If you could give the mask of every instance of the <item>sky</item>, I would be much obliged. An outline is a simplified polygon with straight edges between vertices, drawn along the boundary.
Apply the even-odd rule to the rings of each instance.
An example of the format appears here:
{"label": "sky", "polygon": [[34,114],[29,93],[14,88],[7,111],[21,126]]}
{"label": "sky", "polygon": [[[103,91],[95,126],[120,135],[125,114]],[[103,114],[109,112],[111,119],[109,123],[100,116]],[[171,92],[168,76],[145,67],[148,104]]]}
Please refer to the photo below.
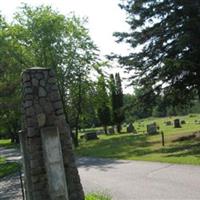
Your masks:
{"label": "sky", "polygon": [[[92,39],[99,49],[101,56],[107,55],[113,52],[118,54],[125,55],[129,52],[127,44],[118,44],[114,41],[117,39],[113,36],[113,32],[117,31],[121,32],[125,31],[126,33],[129,29],[128,25],[126,22],[126,15],[125,11],[121,10],[119,6],[120,0],[0,0],[0,9],[1,13],[7,20],[11,21],[14,14],[20,6],[22,2],[26,3],[33,6],[46,5],[50,5],[54,9],[65,15],[69,14],[70,12],[74,12],[76,16],[83,17],[88,17],[88,23],[86,26]],[[127,76],[122,69],[116,67],[112,69],[112,73],[120,72],[122,78],[126,78]],[[125,93],[130,93],[132,89],[130,87],[128,88],[124,87],[127,85],[127,81],[122,81],[124,82],[123,86]]]}

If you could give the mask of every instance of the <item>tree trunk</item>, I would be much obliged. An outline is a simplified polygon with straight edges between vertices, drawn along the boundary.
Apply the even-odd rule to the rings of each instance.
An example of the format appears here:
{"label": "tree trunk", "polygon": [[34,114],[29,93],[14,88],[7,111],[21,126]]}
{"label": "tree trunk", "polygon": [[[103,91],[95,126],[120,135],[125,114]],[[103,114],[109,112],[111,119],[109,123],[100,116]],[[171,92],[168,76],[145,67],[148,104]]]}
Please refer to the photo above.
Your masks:
{"label": "tree trunk", "polygon": [[105,126],[104,124],[104,131],[106,135],[108,135],[107,128],[106,124]]}
{"label": "tree trunk", "polygon": [[121,124],[117,124],[117,132],[120,133],[121,133]]}
{"label": "tree trunk", "polygon": [[12,143],[19,144],[19,137],[17,133],[12,131],[10,131],[11,144]]}
{"label": "tree trunk", "polygon": [[14,133],[10,132],[11,139],[11,143],[15,143],[15,137]]}
{"label": "tree trunk", "polygon": [[11,127],[8,127],[8,132],[10,136],[11,142],[12,143],[16,142],[15,141],[15,136],[14,132],[13,132]]}
{"label": "tree trunk", "polygon": [[78,135],[79,125],[79,115],[78,113],[75,121],[75,133],[73,133],[73,137],[72,137],[75,148],[77,148],[79,145]]}
{"label": "tree trunk", "polygon": [[78,134],[78,127],[76,127],[74,138],[74,145],[76,149],[79,145]]}
{"label": "tree trunk", "polygon": [[79,81],[78,84],[79,82],[78,89],[78,101],[76,106],[77,108],[77,114],[75,122],[75,129],[74,144],[75,148],[79,146],[78,134],[79,126],[79,120],[81,112],[82,108],[81,110],[82,96],[82,91],[81,82],[82,84],[81,74],[79,74],[78,77]]}
{"label": "tree trunk", "polygon": [[17,132],[15,135],[16,136],[15,139],[15,143],[18,144],[19,144],[19,136]]}

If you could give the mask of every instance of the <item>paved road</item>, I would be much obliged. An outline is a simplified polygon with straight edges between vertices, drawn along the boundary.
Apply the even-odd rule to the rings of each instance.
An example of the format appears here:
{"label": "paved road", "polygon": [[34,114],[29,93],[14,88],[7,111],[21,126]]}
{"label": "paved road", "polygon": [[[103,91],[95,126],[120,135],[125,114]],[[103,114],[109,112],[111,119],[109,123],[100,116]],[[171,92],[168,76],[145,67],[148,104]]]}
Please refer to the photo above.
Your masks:
{"label": "paved road", "polygon": [[21,157],[20,151],[17,149],[12,148],[8,148],[0,147],[0,156],[2,156],[6,158],[6,161],[16,162],[20,161]]}
{"label": "paved road", "polygon": [[150,162],[132,161],[116,160],[105,159],[85,158],[80,158],[78,161],[79,171],[84,189],[86,192],[97,191],[103,191],[109,194],[113,197],[113,200],[153,199],[154,200],[168,199],[185,200],[194,200],[200,199],[200,167],[196,166],[184,165],[167,164]]}
{"label": "paved road", "polygon": [[[22,200],[21,184],[20,179],[19,172],[12,174],[2,178],[0,178],[0,200]],[[19,150],[13,149],[8,149],[1,147],[0,148],[0,156],[4,156],[5,157],[7,162],[19,162],[21,158],[21,156]],[[1,165],[0,168],[1,170]]]}
{"label": "paved road", "polygon": [[[200,167],[196,166],[167,164],[150,162],[117,160],[88,158],[79,158],[77,161],[78,167],[85,193],[90,192],[102,191],[112,196],[113,200],[132,200],[139,199],[144,200],[148,199],[157,200],[200,200]],[[15,200],[21,199],[21,193],[19,179],[18,175],[10,177],[6,177],[0,180],[0,199]],[[16,150],[0,148],[0,154],[5,156],[8,161],[16,161],[20,159],[20,154]]]}

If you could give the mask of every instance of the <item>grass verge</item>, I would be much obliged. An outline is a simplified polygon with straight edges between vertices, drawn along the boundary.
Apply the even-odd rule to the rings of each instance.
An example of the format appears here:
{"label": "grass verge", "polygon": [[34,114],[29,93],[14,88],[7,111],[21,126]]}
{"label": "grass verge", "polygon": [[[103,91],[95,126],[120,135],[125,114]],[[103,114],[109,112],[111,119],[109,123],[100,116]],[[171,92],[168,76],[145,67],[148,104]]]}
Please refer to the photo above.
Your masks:
{"label": "grass verge", "polygon": [[185,120],[186,124],[182,125],[182,128],[175,128],[172,126],[165,126],[164,123],[166,121],[173,121],[174,118],[153,118],[138,121],[134,123],[137,131],[142,132],[146,130],[146,125],[149,123],[155,122],[160,126],[160,130],[164,131],[165,137],[165,145],[166,146],[162,147],[161,140],[161,134],[157,135],[151,136],[144,134],[117,134],[110,136],[101,135],[99,140],[85,142],[85,141],[80,142],[80,146],[75,152],[80,156],[86,156],[117,159],[134,160],[152,161],[173,163],[182,164],[187,164],[200,165],[200,137],[196,138],[191,138],[187,140],[181,141],[175,139],[182,137],[190,135],[196,131],[200,132],[200,124],[195,124],[194,121],[200,119],[200,115],[196,115],[193,117],[187,116],[175,117],[181,120]]}
{"label": "grass verge", "polygon": [[99,193],[89,193],[91,194],[87,194],[85,199],[88,200],[111,200],[111,197],[105,194]]}
{"label": "grass verge", "polygon": [[11,140],[9,139],[1,139],[0,142],[0,147],[9,148],[19,148],[19,144],[17,144],[11,143]]}
{"label": "grass verge", "polygon": [[4,177],[5,176],[9,175],[18,171],[20,166],[18,163],[14,162],[6,162],[5,158],[1,156],[0,157],[0,178]]}

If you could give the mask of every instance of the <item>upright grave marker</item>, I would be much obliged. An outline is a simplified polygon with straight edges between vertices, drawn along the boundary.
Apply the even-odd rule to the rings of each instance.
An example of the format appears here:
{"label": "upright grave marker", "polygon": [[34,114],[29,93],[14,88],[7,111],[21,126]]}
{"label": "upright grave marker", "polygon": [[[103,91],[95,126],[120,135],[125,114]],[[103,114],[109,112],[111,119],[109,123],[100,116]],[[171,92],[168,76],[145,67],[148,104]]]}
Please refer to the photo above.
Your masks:
{"label": "upright grave marker", "polygon": [[25,182],[26,200],[84,200],[84,195],[74,158],[69,128],[65,120],[65,117],[63,111],[63,107],[58,89],[54,72],[52,70],[43,68],[31,68],[22,73],[22,87],[23,91],[22,98],[23,103],[22,108],[22,126],[23,130],[20,136],[21,145],[22,147],[25,176]]}
{"label": "upright grave marker", "polygon": [[180,119],[175,119],[174,122],[174,128],[181,128],[180,121]]}
{"label": "upright grave marker", "polygon": [[156,123],[154,122],[155,123],[148,124],[147,127],[147,132],[149,135],[158,134],[157,127]]}

